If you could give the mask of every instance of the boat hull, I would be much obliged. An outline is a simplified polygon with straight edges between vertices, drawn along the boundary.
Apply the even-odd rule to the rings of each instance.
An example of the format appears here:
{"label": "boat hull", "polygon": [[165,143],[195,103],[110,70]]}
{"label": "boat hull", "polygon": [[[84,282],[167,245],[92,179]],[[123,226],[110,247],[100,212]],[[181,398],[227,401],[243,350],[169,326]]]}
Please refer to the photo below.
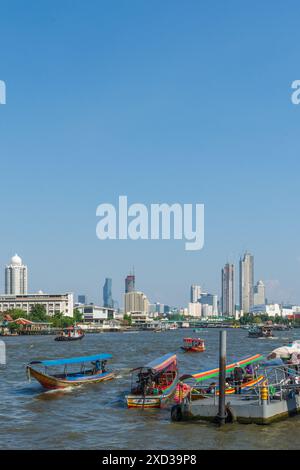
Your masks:
{"label": "boat hull", "polygon": [[64,379],[53,376],[48,375],[41,372],[27,365],[27,372],[29,376],[34,378],[46,389],[52,390],[57,389],[64,389],[70,387],[74,387],[83,385],[89,383],[96,383],[113,379],[115,376],[115,372],[107,372],[95,375],[83,377]]}
{"label": "boat hull", "polygon": [[[250,389],[259,384],[265,380],[265,376],[261,375],[260,376],[247,382],[241,384],[241,390],[243,391]],[[192,401],[205,398],[208,396],[201,396],[201,394],[197,393],[197,388],[194,388],[191,393],[191,397]],[[226,389],[225,393],[226,395],[230,395],[235,394],[235,389],[234,387],[230,387]],[[217,389],[216,395],[218,396],[219,395],[219,391]]]}
{"label": "boat hull", "polygon": [[70,341],[81,340],[85,335],[83,334],[77,337],[74,337],[60,336],[55,337],[55,341]]}
{"label": "boat hull", "polygon": [[182,346],[181,349],[182,349],[186,352],[203,352],[207,349],[204,347],[186,347]]}
{"label": "boat hull", "polygon": [[144,396],[140,395],[130,394],[125,397],[126,403],[128,408],[161,408],[168,403],[172,399],[176,392],[177,383],[179,382],[177,376],[173,383],[161,394],[156,396],[154,395],[146,395]]}

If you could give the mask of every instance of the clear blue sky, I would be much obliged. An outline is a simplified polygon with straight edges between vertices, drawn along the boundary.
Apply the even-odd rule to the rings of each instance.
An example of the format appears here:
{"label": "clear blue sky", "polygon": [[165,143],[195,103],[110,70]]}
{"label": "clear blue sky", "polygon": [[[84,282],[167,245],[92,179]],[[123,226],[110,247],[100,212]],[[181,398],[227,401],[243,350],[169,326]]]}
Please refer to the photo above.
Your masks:
{"label": "clear blue sky", "polygon": [[[70,291],[87,294],[90,301],[100,302],[105,276],[113,278],[113,298],[121,301],[125,276],[134,264],[139,288],[152,300],[174,305],[184,305],[188,300],[190,283],[198,283],[210,291],[220,292],[220,270],[227,260],[234,262],[237,268],[240,254],[248,248],[255,256],[255,277],[269,282],[268,299],[300,302],[299,194],[300,144],[300,107],[291,104],[291,82],[300,78],[299,47],[300,43],[299,2],[181,1],[132,0],[128,1],[1,1],[0,22],[0,78],[7,84],[7,104],[0,107],[1,204],[0,264],[3,268],[16,251],[28,266],[30,291]],[[198,252],[186,252],[182,241],[99,241],[95,234],[97,205],[103,202],[115,203],[120,194],[127,195],[130,203],[139,202],[147,204],[158,202],[204,203],[206,210],[205,248]],[[5,287],[2,267],[1,290]]]}

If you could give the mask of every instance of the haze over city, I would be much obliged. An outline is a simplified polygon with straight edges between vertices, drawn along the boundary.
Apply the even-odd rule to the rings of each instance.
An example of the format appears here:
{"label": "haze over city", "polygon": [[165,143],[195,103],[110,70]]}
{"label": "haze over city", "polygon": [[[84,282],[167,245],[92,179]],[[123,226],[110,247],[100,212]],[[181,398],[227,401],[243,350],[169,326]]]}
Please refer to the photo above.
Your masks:
{"label": "haze over city", "polygon": [[[207,291],[220,293],[220,272],[226,261],[234,263],[237,269],[240,256],[248,249],[255,257],[255,280],[264,279],[268,300],[299,303],[300,271],[299,224],[298,212],[299,138],[300,108],[291,103],[291,83],[300,76],[292,43],[297,43],[298,17],[290,14],[297,2],[289,2],[290,7],[255,4],[248,8],[238,2],[216,5],[192,3],[188,9],[182,2],[132,2],[128,4],[86,4],[54,1],[45,5],[21,5],[11,10],[8,3],[1,6],[0,37],[2,58],[1,75],[7,86],[6,106],[0,107],[0,151],[3,175],[0,189],[2,214],[0,259],[1,273],[15,252],[19,253],[30,269],[29,290],[85,293],[90,301],[99,302],[105,277],[113,278],[113,294],[121,306],[125,275],[135,266],[137,288],[143,290],[151,300],[179,306],[188,302],[190,284],[199,284]],[[184,241],[164,240],[144,241],[98,240],[96,236],[96,207],[103,202],[116,204],[120,194],[126,194],[130,203],[203,203],[205,207],[205,246],[200,252],[185,252]],[[2,273],[0,290],[4,292],[4,277]],[[280,44],[277,33],[280,22]]]}

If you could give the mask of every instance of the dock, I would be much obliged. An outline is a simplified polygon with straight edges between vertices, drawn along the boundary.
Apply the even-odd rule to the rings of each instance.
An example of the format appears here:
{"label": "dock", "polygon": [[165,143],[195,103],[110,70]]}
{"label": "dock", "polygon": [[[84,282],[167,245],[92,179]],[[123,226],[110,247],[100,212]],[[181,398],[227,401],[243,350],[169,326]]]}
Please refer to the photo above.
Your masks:
{"label": "dock", "polygon": [[[226,408],[226,422],[236,422],[244,424],[249,424],[251,423],[265,425],[296,415],[300,412],[300,396],[291,390],[284,396],[276,399],[262,400],[258,397],[252,398],[236,395],[226,396],[225,404]],[[218,399],[214,397],[193,401],[185,400],[185,402],[172,408],[172,412],[171,416],[173,421],[179,421],[198,420],[203,421],[216,422],[216,417],[218,414]]]}

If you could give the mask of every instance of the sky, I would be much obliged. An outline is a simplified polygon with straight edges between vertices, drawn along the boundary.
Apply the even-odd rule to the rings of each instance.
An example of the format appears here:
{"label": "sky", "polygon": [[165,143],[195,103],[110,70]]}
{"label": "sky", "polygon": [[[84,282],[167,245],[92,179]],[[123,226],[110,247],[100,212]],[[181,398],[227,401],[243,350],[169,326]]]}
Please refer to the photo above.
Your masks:
{"label": "sky", "polygon": [[[255,280],[262,279],[267,283],[267,296],[270,301],[300,303],[299,189],[300,149],[300,107],[291,103],[291,83],[300,78],[298,46],[300,42],[299,2],[221,1],[136,0],[42,1],[1,0],[0,10],[0,79],[6,82],[6,105],[0,105],[1,220],[0,245],[0,291],[4,292],[4,267],[17,252],[29,268],[29,291],[64,292],[87,295],[89,302],[101,303],[105,276],[113,280],[113,297],[121,306],[125,277],[134,267],[137,288],[145,292],[151,301],[183,306],[189,301],[189,290],[192,283],[200,284],[204,290],[220,294],[222,266],[229,261],[235,263],[237,280],[239,258],[247,249],[255,256]],[[176,203],[203,203],[205,207],[205,245],[201,251],[186,251],[182,240],[99,240],[96,236],[96,207],[102,203],[117,204],[119,195],[127,195],[129,204]]]}

